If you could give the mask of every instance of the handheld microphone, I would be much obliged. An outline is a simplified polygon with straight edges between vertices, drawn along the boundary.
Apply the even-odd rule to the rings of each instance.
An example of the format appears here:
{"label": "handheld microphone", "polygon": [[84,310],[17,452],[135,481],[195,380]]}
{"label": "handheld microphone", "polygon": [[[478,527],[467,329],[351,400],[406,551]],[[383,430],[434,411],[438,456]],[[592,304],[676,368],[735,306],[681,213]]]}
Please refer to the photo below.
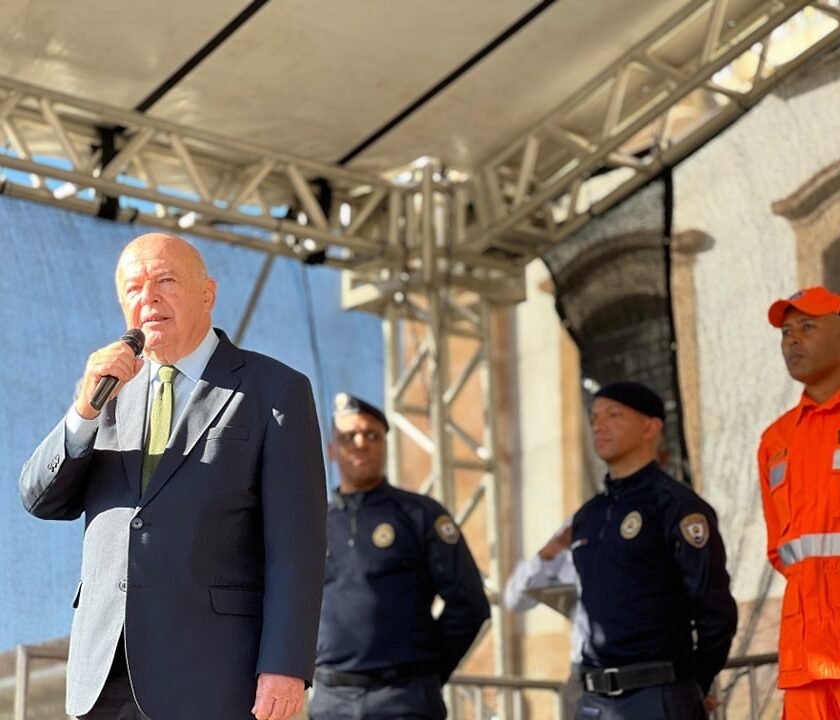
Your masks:
{"label": "handheld microphone", "polygon": [[[119,382],[118,378],[107,374],[100,379],[90,401],[90,406],[99,411],[113,392]],[[143,349],[145,342],[145,337],[143,332],[138,328],[131,328],[121,337],[121,341],[128,345],[130,349],[134,352],[135,356],[139,356]]]}

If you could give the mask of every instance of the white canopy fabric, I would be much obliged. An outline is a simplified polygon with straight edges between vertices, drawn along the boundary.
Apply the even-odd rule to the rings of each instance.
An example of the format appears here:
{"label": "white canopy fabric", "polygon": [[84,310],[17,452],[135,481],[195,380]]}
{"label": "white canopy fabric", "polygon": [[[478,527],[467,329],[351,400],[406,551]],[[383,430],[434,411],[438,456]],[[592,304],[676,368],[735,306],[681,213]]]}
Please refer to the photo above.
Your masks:
{"label": "white canopy fabric", "polygon": [[[426,154],[458,167],[473,167],[527,130],[688,4],[683,0],[565,0],[538,3],[528,0],[277,0],[247,4],[242,0],[145,0],[141,3],[117,3],[106,0],[7,0],[0,4],[0,74],[35,85],[128,110],[137,108],[243,11],[255,11],[147,109],[149,116],[262,145],[270,149],[336,164],[452,74],[464,71],[351,160],[355,165],[379,170],[398,167]],[[732,0],[729,12],[739,16],[759,3],[753,0]],[[508,31],[510,35],[467,70],[464,65]]]}
{"label": "white canopy fabric", "polygon": [[[399,193],[420,184],[418,173],[399,174],[418,159],[434,157],[434,174],[426,191],[448,197],[451,246],[438,257],[450,282],[505,303],[522,299],[522,267],[697,148],[754,106],[783,76],[840,44],[840,0],[251,0],[151,0],[121,4],[106,0],[4,0],[0,8],[0,163],[14,175],[0,175],[0,192],[118,219],[183,229],[217,239],[367,272],[366,281],[376,283],[378,270],[423,281],[421,204]],[[497,291],[503,278],[513,278],[513,291]],[[262,240],[240,229],[258,227]],[[610,182],[590,182],[607,171]]]}

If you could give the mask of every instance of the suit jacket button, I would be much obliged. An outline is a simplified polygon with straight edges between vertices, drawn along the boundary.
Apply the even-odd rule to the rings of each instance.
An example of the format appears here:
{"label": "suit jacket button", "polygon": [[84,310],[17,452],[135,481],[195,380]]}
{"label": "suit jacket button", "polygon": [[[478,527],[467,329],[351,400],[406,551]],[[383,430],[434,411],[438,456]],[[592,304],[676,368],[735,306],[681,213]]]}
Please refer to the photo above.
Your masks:
{"label": "suit jacket button", "polygon": [[127,589],[127,580],[123,579],[121,581],[120,579],[118,586],[121,591],[125,592]]}
{"label": "suit jacket button", "polygon": [[142,529],[144,525],[144,520],[140,517],[136,517],[131,520],[131,527],[136,530]]}

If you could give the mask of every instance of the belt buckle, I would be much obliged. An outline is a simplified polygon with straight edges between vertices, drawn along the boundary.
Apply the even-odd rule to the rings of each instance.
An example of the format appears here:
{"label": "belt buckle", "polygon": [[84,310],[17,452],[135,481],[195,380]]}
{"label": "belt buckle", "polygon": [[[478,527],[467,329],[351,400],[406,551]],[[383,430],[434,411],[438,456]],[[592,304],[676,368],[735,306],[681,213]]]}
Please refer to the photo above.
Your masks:
{"label": "belt buckle", "polygon": [[624,693],[624,689],[618,686],[618,676],[619,668],[606,668],[603,672],[605,677],[608,678],[608,684],[612,689],[613,683],[611,678],[615,678],[615,689],[607,690],[605,694],[610,697],[619,696]]}

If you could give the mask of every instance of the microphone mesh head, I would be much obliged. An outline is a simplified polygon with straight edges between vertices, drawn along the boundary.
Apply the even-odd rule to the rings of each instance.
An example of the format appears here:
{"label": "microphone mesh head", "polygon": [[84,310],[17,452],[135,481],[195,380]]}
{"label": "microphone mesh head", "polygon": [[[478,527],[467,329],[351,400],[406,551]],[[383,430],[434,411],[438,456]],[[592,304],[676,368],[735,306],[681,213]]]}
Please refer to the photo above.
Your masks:
{"label": "microphone mesh head", "polygon": [[131,328],[122,336],[121,340],[131,348],[135,355],[139,356],[143,349],[145,342],[145,336],[141,329],[137,328]]}

